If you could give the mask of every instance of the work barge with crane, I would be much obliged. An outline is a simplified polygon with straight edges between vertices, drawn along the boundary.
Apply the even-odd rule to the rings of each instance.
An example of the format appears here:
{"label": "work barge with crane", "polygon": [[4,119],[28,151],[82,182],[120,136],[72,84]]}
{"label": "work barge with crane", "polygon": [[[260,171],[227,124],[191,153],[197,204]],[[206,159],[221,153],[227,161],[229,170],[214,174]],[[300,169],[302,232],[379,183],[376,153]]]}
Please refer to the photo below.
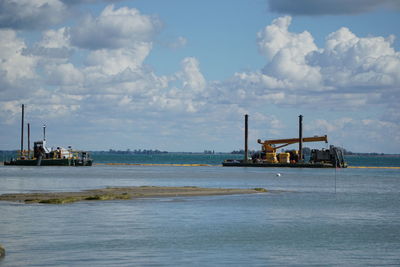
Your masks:
{"label": "work barge with crane", "polygon": [[[299,138],[263,140],[258,139],[257,141],[261,146],[261,150],[255,153],[249,157],[248,146],[248,116],[246,113],[245,118],[245,135],[244,156],[244,160],[237,160],[227,159],[221,164],[226,167],[287,167],[310,168],[346,168],[347,164],[344,159],[344,154],[342,149],[332,145],[327,149],[312,149],[309,161],[304,161],[303,147],[303,143],[308,142],[323,142],[328,143],[327,135],[321,136],[303,137],[303,128],[302,124],[303,116],[299,116]],[[290,150],[279,153],[277,151],[282,148],[295,143],[299,144],[298,150]]]}
{"label": "work barge with crane", "polygon": [[27,129],[28,149],[24,151],[24,104],[22,104],[21,133],[21,149],[17,153],[17,157],[9,160],[10,161],[4,161],[4,165],[31,166],[91,166],[93,162],[88,152],[84,151],[72,150],[71,146],[66,149],[62,147],[50,148],[46,147],[46,127],[47,126],[43,125],[43,139],[38,141],[34,142],[33,150],[31,150],[30,143],[30,123],[27,124]]}

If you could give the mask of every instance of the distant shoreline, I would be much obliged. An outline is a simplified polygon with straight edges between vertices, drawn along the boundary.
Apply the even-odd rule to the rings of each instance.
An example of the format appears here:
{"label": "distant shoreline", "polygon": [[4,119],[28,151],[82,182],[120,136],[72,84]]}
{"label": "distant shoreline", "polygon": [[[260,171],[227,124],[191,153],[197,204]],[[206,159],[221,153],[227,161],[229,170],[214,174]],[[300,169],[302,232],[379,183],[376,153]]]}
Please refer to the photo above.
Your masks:
{"label": "distant shoreline", "polygon": [[[203,152],[178,152],[162,151],[155,149],[157,150],[109,150],[105,151],[103,150],[99,150],[87,151],[94,154],[111,155],[151,155],[170,154],[205,155],[227,155],[231,154],[236,155],[244,155],[244,152],[240,150],[238,151],[235,150],[230,152],[221,152],[206,150]],[[375,152],[366,153],[345,151],[345,156],[392,156],[396,157],[400,156],[400,154],[383,153]],[[0,150],[0,155],[3,154],[5,155],[16,154],[18,150]],[[255,152],[254,150],[249,152]]]}

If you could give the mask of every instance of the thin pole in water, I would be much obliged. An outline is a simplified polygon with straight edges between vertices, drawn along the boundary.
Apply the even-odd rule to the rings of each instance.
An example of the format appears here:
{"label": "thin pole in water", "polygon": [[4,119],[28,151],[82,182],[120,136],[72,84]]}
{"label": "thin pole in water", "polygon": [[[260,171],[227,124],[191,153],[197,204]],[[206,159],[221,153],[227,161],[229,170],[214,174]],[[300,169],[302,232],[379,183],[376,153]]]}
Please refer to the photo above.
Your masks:
{"label": "thin pole in water", "polygon": [[337,185],[336,187],[337,181],[336,183],[337,176],[336,178],[337,174],[337,167],[335,167],[335,193],[336,195],[336,191]]}

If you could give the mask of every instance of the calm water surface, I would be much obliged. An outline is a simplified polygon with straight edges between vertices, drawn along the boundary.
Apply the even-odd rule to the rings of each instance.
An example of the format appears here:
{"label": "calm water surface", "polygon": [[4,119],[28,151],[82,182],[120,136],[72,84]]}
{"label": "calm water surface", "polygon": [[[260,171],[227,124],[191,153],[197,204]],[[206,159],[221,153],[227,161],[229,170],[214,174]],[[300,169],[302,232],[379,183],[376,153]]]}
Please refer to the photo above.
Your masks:
{"label": "calm water surface", "polygon": [[0,194],[19,192],[54,191],[72,191],[113,186],[136,186],[145,185],[244,188],[262,187],[273,190],[285,190],[265,194],[222,196],[154,198],[123,201],[82,202],[65,205],[20,204],[0,201],[0,243],[6,248],[7,254],[0,262],[1,266],[211,266],[322,265],[351,265],[355,266],[400,265],[400,169],[342,169],[230,168],[217,167],[127,166],[108,166],[100,165],[92,167],[73,168],[63,167],[0,167]]}

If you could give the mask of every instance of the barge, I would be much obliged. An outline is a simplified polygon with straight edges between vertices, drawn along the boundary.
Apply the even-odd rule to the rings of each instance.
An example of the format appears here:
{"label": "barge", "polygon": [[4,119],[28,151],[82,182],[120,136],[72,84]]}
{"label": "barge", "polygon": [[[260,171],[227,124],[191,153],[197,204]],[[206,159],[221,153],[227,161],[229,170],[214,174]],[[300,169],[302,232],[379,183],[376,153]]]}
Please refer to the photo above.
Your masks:
{"label": "barge", "polygon": [[28,132],[28,150],[24,150],[24,105],[22,105],[21,135],[21,149],[17,153],[17,157],[4,162],[4,165],[9,166],[9,165],[24,166],[92,166],[93,161],[87,151],[83,151],[73,150],[70,146],[66,149],[62,147],[50,148],[46,147],[46,125],[43,126],[43,139],[39,141],[34,142],[33,152],[30,148],[30,123],[27,124]]}
{"label": "barge", "polygon": [[[310,157],[306,162],[303,152],[303,142],[323,142],[328,143],[327,135],[310,137],[303,137],[302,124],[303,115],[299,116],[299,138],[281,139],[275,139],[263,141],[259,139],[257,141],[261,146],[261,151],[254,153],[250,158],[248,155],[248,116],[246,113],[245,118],[245,139],[244,160],[236,160],[228,159],[221,163],[226,167],[281,167],[304,168],[346,168],[347,164],[344,159],[344,154],[342,149],[332,145],[327,149],[312,149]],[[281,148],[295,143],[299,144],[299,150],[291,150],[279,153],[276,151]]]}

